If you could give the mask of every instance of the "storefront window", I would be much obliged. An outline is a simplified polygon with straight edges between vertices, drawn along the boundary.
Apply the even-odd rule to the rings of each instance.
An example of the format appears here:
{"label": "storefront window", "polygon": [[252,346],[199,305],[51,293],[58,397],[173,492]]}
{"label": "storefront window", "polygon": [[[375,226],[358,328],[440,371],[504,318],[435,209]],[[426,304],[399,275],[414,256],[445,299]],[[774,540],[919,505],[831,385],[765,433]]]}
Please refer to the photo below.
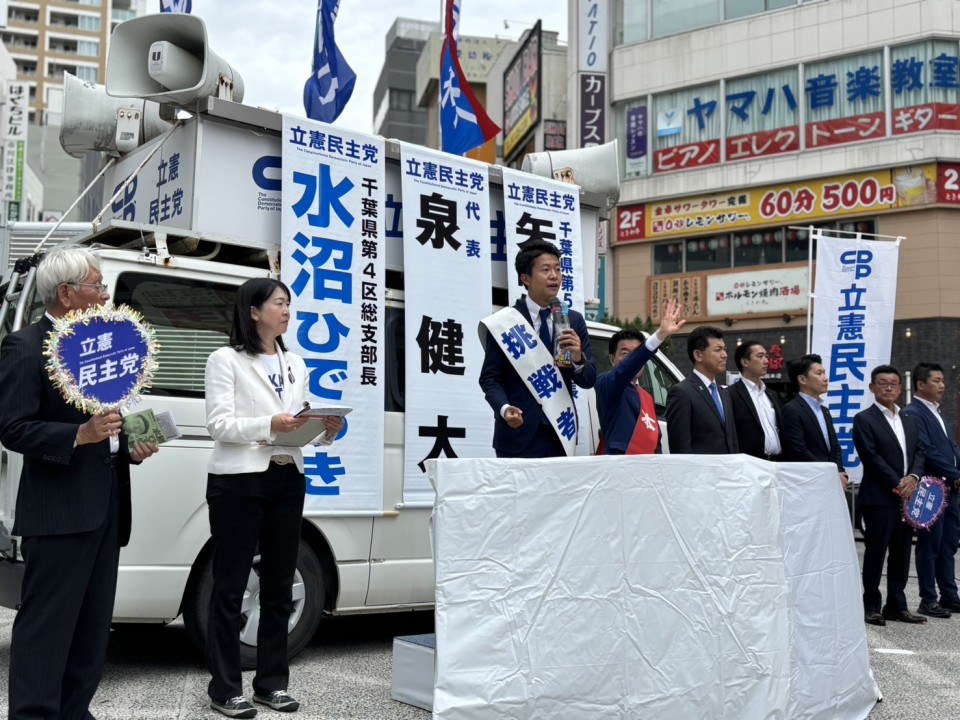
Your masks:
{"label": "storefront window", "polygon": [[891,87],[894,110],[910,109],[906,112],[894,112],[894,133],[937,129],[939,124],[935,112],[923,104],[934,103],[957,104],[959,96],[957,74],[958,53],[956,40],[930,40],[922,42],[891,48]]}
{"label": "storefront window", "polygon": [[[809,257],[809,228],[788,226],[751,230],[703,238],[692,238],[661,243],[653,246],[653,275],[659,275],[730,268],[732,255],[732,266],[737,268],[807,261]],[[872,235],[877,231],[874,219],[815,224],[811,227],[840,233]],[[816,246],[814,246],[814,259],[816,259]]]}
{"label": "storefront window", "polygon": [[719,11],[720,7],[718,0],[653,0],[653,37],[662,37],[692,30],[719,23],[720,19]]}
{"label": "storefront window", "polygon": [[664,243],[654,246],[654,274],[665,274],[678,273],[683,271],[683,246],[681,242],[672,242],[670,243]]}
{"label": "storefront window", "polygon": [[618,44],[627,44],[645,41],[649,38],[648,7],[648,0],[622,0],[618,5],[619,14],[618,23]]}
{"label": "storefront window", "polygon": [[686,271],[694,271],[727,268],[731,267],[731,260],[729,236],[724,235],[716,237],[693,239],[686,241]]}
{"label": "storefront window", "polygon": [[797,0],[724,0],[724,16],[725,20],[730,20],[786,7],[797,5]]}
{"label": "storefront window", "polygon": [[759,230],[754,232],[740,233],[733,236],[734,256],[734,267],[780,263],[783,263],[783,230]]}

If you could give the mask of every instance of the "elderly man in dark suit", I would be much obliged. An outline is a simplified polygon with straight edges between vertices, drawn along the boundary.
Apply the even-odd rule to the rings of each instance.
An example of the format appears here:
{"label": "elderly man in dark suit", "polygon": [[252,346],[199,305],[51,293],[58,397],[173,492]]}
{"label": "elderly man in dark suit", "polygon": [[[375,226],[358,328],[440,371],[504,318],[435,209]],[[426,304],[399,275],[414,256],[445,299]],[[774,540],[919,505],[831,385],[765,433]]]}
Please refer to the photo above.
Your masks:
{"label": "elderly man in dark suit", "polygon": [[829,462],[837,466],[842,487],[846,489],[848,480],[843,463],[841,449],[830,414],[822,404],[820,398],[828,390],[828,378],[820,356],[815,354],[806,354],[788,364],[788,374],[791,382],[800,393],[782,407],[781,439],[783,459],[790,462]]}
{"label": "elderly man in dark suit", "polygon": [[[924,453],[924,474],[943,478],[948,486],[947,505],[941,518],[930,528],[918,531],[915,558],[921,600],[918,612],[932,617],[949,618],[952,612],[960,612],[960,601],[955,571],[955,557],[960,539],[960,450],[954,438],[953,430],[940,412],[940,404],[946,388],[943,369],[938,363],[919,363],[913,371],[914,398],[903,410],[903,415],[914,418]],[[939,586],[939,603],[937,594]]]}
{"label": "elderly man in dark suit", "polygon": [[781,404],[777,394],[765,385],[762,379],[769,369],[766,348],[756,340],[747,340],[737,347],[734,357],[735,363],[741,375],[740,381],[732,384],[729,389],[734,410],[734,417],[738,441],[741,452],[762,459],[777,461],[781,459],[780,429],[781,425]]}
{"label": "elderly man in dark suit", "polygon": [[702,326],[691,332],[687,342],[688,356],[695,367],[692,374],[667,390],[666,419],[669,447],[671,454],[734,454],[740,452],[734,421],[734,411],[728,390],[717,383],[716,378],[726,370],[727,352],[722,332],[716,327]]}
{"label": "elderly man in dark suit", "polygon": [[[902,389],[902,379],[899,371],[891,365],[882,365],[872,369],[869,389],[874,394],[875,402],[855,416],[853,427],[854,444],[863,467],[863,475],[858,500],[864,522],[864,553],[862,575],[865,622],[883,626],[889,620],[918,624],[926,622],[924,617],[909,612],[904,591],[909,572],[912,529],[901,520],[901,501],[912,494],[923,471],[924,456],[914,419],[900,411],[896,403]],[[886,604],[881,608],[880,584],[884,558],[888,551]]]}
{"label": "elderly man in dark suit", "polygon": [[139,462],[157,451],[157,446],[138,443],[129,449],[121,432],[121,416],[114,411],[92,416],[69,406],[47,376],[42,346],[56,319],[72,310],[83,310],[109,299],[96,256],[82,247],[49,252],[37,269],[36,285],[47,311],[40,321],[6,337],[0,348],[0,440],[5,448],[24,456],[13,533],[22,536],[21,548],[25,565],[21,593],[21,605],[13,625],[10,656],[9,717],[15,720],[43,718],[91,718],[88,708],[102,675],[115,594],[120,548],[130,537],[130,461]]}
{"label": "elderly man in dark suit", "polygon": [[[537,458],[565,456],[564,446],[544,414],[540,404],[511,364],[493,336],[488,334],[485,341],[485,355],[479,379],[479,383],[495,415],[493,446],[498,457]],[[522,244],[515,260],[515,269],[527,292],[513,305],[551,353],[558,334],[551,317],[549,302],[561,292],[562,275],[559,250],[551,242],[533,239]],[[569,353],[573,365],[558,368],[567,391],[572,394],[574,384],[586,389],[594,386],[597,375],[586,324],[581,313],[569,310],[570,328],[559,334],[559,349]]]}

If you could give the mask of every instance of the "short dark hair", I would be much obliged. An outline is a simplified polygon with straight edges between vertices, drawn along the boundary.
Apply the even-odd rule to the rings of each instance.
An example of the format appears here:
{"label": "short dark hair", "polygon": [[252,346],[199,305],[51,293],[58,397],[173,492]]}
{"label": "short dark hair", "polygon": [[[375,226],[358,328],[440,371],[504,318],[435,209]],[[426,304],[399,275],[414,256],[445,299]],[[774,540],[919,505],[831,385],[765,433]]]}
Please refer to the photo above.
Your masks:
{"label": "short dark hair", "polygon": [[757,346],[764,347],[762,343],[756,340],[747,340],[737,347],[734,355],[735,365],[738,372],[742,372],[742,368],[741,361],[747,358],[749,358],[752,353],[752,348]]}
{"label": "short dark hair", "polygon": [[[271,278],[252,278],[243,283],[238,289],[234,309],[234,315],[230,338],[230,344],[238,351],[244,351],[250,354],[258,354],[264,352],[263,344],[260,338],[250,312],[252,307],[261,308],[279,287],[283,290],[288,299],[292,298],[289,288],[279,280]],[[281,337],[277,337],[277,341],[281,349],[286,353],[286,348]]]}
{"label": "short dark hair", "polygon": [[559,260],[561,256],[560,250],[553,244],[545,240],[529,240],[519,244],[520,249],[515,258],[515,267],[518,277],[518,284],[523,285],[521,275],[530,275],[537,258],[544,254],[550,254],[554,256]]}
{"label": "short dark hair", "polygon": [[885,374],[896,374],[902,383],[902,375],[896,367],[888,364],[876,366],[871,372],[871,384],[874,384],[878,375]]}
{"label": "short dark hair", "polygon": [[913,391],[917,390],[920,382],[928,382],[931,374],[934,372],[944,373],[942,366],[937,363],[933,363],[921,362],[916,365],[912,372]]}
{"label": "short dark hair", "polygon": [[608,343],[608,355],[613,356],[616,354],[619,343],[625,340],[636,340],[642,343],[646,340],[639,331],[628,328],[616,332],[610,339]]}
{"label": "short dark hair", "polygon": [[817,354],[806,354],[788,362],[788,374],[791,384],[795,389],[799,389],[798,377],[802,376],[806,376],[813,364],[823,364],[821,356]]}
{"label": "short dark hair", "polygon": [[687,342],[687,349],[689,360],[694,364],[694,351],[704,351],[709,345],[711,339],[723,339],[723,334],[718,328],[711,326],[700,326],[693,331],[688,337]]}

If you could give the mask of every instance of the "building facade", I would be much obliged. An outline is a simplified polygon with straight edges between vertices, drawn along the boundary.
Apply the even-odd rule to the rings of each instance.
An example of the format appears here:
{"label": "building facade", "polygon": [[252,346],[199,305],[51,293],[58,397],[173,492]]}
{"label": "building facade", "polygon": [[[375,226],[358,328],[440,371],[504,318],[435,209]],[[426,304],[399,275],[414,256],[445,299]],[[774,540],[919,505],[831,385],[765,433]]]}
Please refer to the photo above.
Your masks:
{"label": "building facade", "polygon": [[427,111],[418,105],[416,96],[417,82],[417,63],[430,35],[439,32],[439,23],[397,17],[385,38],[385,59],[374,92],[374,106],[373,132],[385,137],[421,145],[427,144]]}
{"label": "building facade", "polygon": [[[110,33],[117,24],[146,11],[146,0],[9,0],[6,27],[2,29],[2,41],[16,64],[17,79],[29,87],[29,163],[38,174],[45,189],[43,215],[52,217],[68,208],[81,189],[81,162],[65,154],[59,144],[59,128],[63,104],[63,72],[69,72],[82,80],[103,84]],[[37,220],[32,216],[24,219]]]}
{"label": "building facade", "polygon": [[[960,290],[954,281],[960,269],[960,15],[950,0],[671,0],[614,0],[610,1],[609,129],[620,145],[621,198],[610,223],[608,314],[621,318],[650,317],[656,321],[659,299],[676,294],[686,302],[693,326],[712,323],[725,331],[730,351],[741,340],[757,338],[788,360],[805,352],[810,260],[817,254],[810,242],[810,227],[891,239],[902,237],[892,361],[904,371],[920,360],[938,361],[947,369],[949,391],[944,405],[952,418],[957,416],[957,355],[960,350]],[[682,337],[670,352],[679,366],[689,368]],[[572,20],[571,43],[579,34]],[[581,2],[571,1],[571,17]]]}

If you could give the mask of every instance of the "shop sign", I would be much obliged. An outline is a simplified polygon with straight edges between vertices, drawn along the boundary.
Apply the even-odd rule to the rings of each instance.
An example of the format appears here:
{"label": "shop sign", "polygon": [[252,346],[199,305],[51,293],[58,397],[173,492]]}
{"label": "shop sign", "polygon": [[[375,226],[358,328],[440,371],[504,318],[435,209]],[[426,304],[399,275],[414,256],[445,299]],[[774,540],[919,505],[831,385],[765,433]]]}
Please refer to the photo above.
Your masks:
{"label": "shop sign", "polygon": [[711,274],[707,278],[707,315],[715,317],[725,317],[750,314],[777,313],[806,309],[809,286],[809,268],[805,265],[800,267],[781,267],[774,273],[767,269],[755,271]]}
{"label": "shop sign", "polygon": [[[762,188],[713,194],[645,204],[644,231],[642,235],[635,231],[629,237],[633,239],[679,236],[702,232],[720,232],[770,223],[803,223],[869,211],[882,211],[900,207],[919,206],[936,202],[939,190],[941,198],[952,191],[955,198],[960,190],[947,190],[958,186],[957,168],[946,168],[939,178],[935,163]],[[625,238],[618,232],[618,237],[622,242]],[[960,202],[945,199],[941,202]]]}

